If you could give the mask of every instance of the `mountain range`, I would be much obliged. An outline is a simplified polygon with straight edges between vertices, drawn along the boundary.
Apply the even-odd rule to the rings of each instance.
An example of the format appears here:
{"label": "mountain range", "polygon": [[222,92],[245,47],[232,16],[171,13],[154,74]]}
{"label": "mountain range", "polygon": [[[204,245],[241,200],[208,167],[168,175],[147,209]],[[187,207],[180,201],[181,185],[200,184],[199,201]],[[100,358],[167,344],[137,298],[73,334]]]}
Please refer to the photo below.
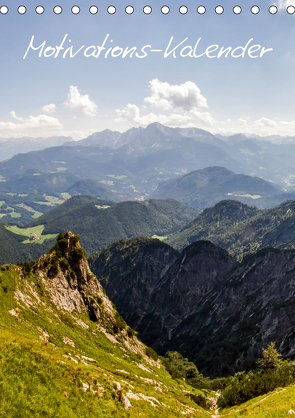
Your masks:
{"label": "mountain range", "polygon": [[[245,255],[269,246],[285,249],[295,248],[295,200],[291,200],[273,208],[261,210],[234,200],[224,200],[201,212],[197,209],[183,204],[173,199],[160,200],[152,199],[142,202],[127,201],[118,203],[87,196],[74,196],[63,203],[48,210],[42,214],[25,226],[2,225],[0,232],[0,237],[10,243],[2,246],[0,253],[0,263],[17,262],[34,259],[49,249],[55,236],[65,229],[71,229],[81,237],[81,241],[88,254],[102,250],[104,246],[109,245],[119,239],[141,236],[157,237],[173,247],[177,250],[181,250],[193,242],[200,240],[208,240],[228,251],[236,260],[241,261]],[[36,237],[35,230],[40,240],[34,241],[27,239]]]}
{"label": "mountain range", "polygon": [[[50,138],[46,144],[54,146],[45,149],[43,139],[11,140],[6,154],[12,153],[18,143],[35,151],[19,154],[0,162],[0,221],[0,272],[0,415],[24,418],[28,416],[88,417],[105,416],[130,417],[197,416],[267,416],[258,413],[257,405],[278,393],[218,412],[217,404],[223,407],[238,404],[224,395],[240,385],[244,387],[249,379],[260,380],[255,395],[289,384],[295,379],[295,362],[274,371],[285,376],[280,385],[271,378],[273,370],[258,370],[256,360],[272,342],[285,358],[295,358],[295,199],[294,138],[288,138],[276,144],[255,136],[248,138],[243,135],[221,136],[196,128],[171,128],[155,123],[145,128],[133,128],[124,133],[107,130],[77,141],[61,137]],[[273,382],[270,390],[264,384],[261,375]],[[282,412],[276,405],[277,416],[286,416],[287,410]],[[283,396],[291,396],[288,388]]]}
{"label": "mountain range", "polygon": [[80,141],[71,141],[66,144],[24,154],[18,154],[6,161],[0,162],[0,173],[2,185],[16,175],[25,176],[28,170],[38,170],[48,174],[64,172],[69,175],[76,176],[80,180],[89,179],[104,183],[118,196],[118,200],[142,200],[149,197],[161,182],[185,175],[192,171],[204,169],[208,167],[223,167],[236,173],[250,176],[259,177],[266,181],[270,181],[284,188],[288,191],[292,191],[295,173],[294,164],[295,144],[274,144],[255,138],[248,138],[238,135],[221,139],[207,131],[195,128],[169,128],[155,122],[145,128],[133,128],[123,134],[117,132],[107,131],[96,133],[87,138]]}
{"label": "mountain range", "polygon": [[110,244],[120,238],[126,238],[135,237],[140,235],[151,236],[155,235],[164,236],[174,232],[183,227],[200,212],[196,209],[184,205],[174,200],[159,200],[153,199],[143,202],[134,202],[128,201],[115,204],[112,202],[108,202],[88,196],[75,196],[68,200],[64,203],[48,212],[29,224],[30,228],[41,224],[45,226],[43,234],[57,234],[65,230],[71,230],[80,236],[82,245],[88,253],[100,250],[105,246]]}
{"label": "mountain range", "polygon": [[69,143],[73,141],[71,137],[57,136],[44,138],[40,137],[36,138],[29,137],[15,138],[4,139],[0,144],[0,162],[11,158],[15,155],[21,153],[27,153],[31,151],[35,151],[44,149],[50,146],[59,146],[65,143],[65,142]]}

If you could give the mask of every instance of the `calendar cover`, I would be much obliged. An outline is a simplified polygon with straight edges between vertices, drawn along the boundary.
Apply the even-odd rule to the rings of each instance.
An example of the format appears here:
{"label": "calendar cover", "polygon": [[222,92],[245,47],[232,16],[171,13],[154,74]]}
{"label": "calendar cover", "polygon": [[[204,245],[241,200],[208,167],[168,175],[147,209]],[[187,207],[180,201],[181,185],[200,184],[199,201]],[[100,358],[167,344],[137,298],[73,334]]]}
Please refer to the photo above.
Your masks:
{"label": "calendar cover", "polygon": [[0,409],[1,417],[139,417],[276,416],[295,414],[293,381],[295,377],[294,291],[295,285],[295,127],[294,104],[295,89],[294,0],[157,1],[87,0],[79,1],[4,0],[0,7],[0,61],[1,65],[0,138]]}

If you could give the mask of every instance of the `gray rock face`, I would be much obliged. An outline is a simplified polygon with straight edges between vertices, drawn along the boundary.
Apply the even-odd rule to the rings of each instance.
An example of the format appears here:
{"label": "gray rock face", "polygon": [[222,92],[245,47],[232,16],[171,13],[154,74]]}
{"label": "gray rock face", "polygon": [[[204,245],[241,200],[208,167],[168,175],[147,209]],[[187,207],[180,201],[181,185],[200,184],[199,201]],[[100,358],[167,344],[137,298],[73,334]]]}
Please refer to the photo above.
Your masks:
{"label": "gray rock face", "polygon": [[141,338],[161,351],[162,343],[169,340],[173,334],[173,330],[200,304],[206,295],[238,265],[224,250],[207,241],[199,241],[190,245],[181,254],[162,242],[145,238],[122,240],[111,246],[99,256],[91,266],[91,268],[106,289],[107,294],[114,303],[127,322],[140,333]]}
{"label": "gray rock face", "polygon": [[40,257],[34,268],[34,273],[38,274],[42,279],[51,300],[59,309],[70,312],[75,310],[79,312],[84,312],[89,314],[90,319],[96,322],[100,322],[114,324],[114,310],[109,300],[105,295],[101,285],[95,276],[90,270],[87,260],[85,251],[80,247],[79,237],[71,232],[67,232],[59,236],[56,244],[49,253]]}
{"label": "gray rock face", "polygon": [[[232,365],[239,360],[259,355],[262,347],[266,347],[270,342],[274,341],[284,355],[288,356],[294,354],[295,348],[294,318],[295,308],[295,251],[289,250],[265,249],[250,257],[230,274],[221,285],[214,288],[191,315],[175,329],[169,345],[174,346],[182,345],[185,354],[194,358],[196,362],[202,362],[206,355],[216,361],[214,367],[219,368],[229,359],[228,363]],[[212,368],[207,359],[203,364],[203,368]],[[188,344],[183,343],[189,339]],[[208,347],[210,352],[208,356]]]}
{"label": "gray rock face", "polygon": [[106,292],[130,325],[138,331],[141,339],[161,353],[171,350],[175,350],[195,361],[198,367],[205,372],[226,372],[226,367],[232,367],[241,361],[258,356],[263,348],[273,341],[285,356],[295,354],[295,251],[268,248],[248,257],[240,264],[228,255],[226,251],[207,241],[198,241],[185,248],[180,255],[167,245],[155,240],[142,242],[138,251],[136,239],[124,241],[124,250],[115,244],[101,254],[92,267],[98,278],[106,287]]}
{"label": "gray rock face", "polygon": [[179,253],[167,245],[158,240],[152,239],[148,239],[143,237],[129,240],[120,240],[114,245],[110,246],[108,251],[102,252],[101,254],[91,266],[92,271],[98,276],[108,295],[115,304],[126,321],[133,328],[140,328],[141,319],[149,314],[152,305],[151,298],[154,294],[157,284],[162,278],[171,264],[177,259]]}
{"label": "gray rock face", "polygon": [[[156,319],[148,325],[144,319],[139,330],[141,333],[145,328],[150,329],[153,334],[157,331],[161,340],[165,334],[170,340],[174,330],[201,302],[208,293],[213,289],[217,282],[222,281],[226,275],[238,265],[227,253],[227,252],[208,241],[197,241],[186,248],[171,265],[167,272],[157,284],[154,290],[149,309]],[[155,344],[153,340],[148,341]]]}

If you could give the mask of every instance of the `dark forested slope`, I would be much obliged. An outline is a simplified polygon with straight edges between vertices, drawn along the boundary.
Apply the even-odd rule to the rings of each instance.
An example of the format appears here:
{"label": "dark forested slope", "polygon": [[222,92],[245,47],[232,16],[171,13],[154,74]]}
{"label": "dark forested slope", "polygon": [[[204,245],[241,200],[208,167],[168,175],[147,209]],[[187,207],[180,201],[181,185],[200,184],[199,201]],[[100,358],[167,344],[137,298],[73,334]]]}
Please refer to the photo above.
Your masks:
{"label": "dark forested slope", "polygon": [[238,263],[224,250],[207,241],[196,241],[179,253],[163,243],[152,240],[134,239],[120,241],[107,248],[101,253],[90,258],[90,266],[106,289],[107,294],[117,306],[120,312],[139,333],[141,338],[161,353],[171,350],[177,350],[195,362],[199,368],[211,374],[225,373],[233,369],[238,358],[240,362],[258,355],[262,348],[274,340],[284,355],[295,355],[294,315],[295,309],[295,251],[266,248],[244,258],[243,263]]}
{"label": "dark forested slope", "polygon": [[283,248],[295,248],[295,199],[281,204],[280,206],[264,210],[259,210],[236,201],[222,201],[211,208],[206,209],[193,221],[180,231],[173,234],[167,238],[166,242],[178,249],[182,249],[187,245],[198,239],[207,239],[227,250],[236,258],[241,259],[246,253],[256,251],[261,248],[268,246]]}

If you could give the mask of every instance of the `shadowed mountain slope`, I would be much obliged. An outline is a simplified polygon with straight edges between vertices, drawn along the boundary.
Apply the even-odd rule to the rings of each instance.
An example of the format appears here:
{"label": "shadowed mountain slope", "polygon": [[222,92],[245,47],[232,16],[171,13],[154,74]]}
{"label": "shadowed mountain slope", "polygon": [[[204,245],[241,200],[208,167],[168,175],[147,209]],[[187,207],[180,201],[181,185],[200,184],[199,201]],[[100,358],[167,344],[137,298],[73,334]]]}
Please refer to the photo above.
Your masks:
{"label": "shadowed mountain slope", "polygon": [[221,374],[234,369],[237,359],[243,360],[258,356],[262,347],[274,341],[284,355],[295,355],[294,317],[295,303],[295,251],[266,248],[248,256],[239,264],[224,250],[207,241],[197,241],[185,248],[180,254],[163,243],[149,240],[133,239],[120,241],[107,248],[101,253],[90,257],[91,268],[105,287],[108,295],[116,304],[119,311],[139,333],[140,337],[160,353],[164,353],[168,350],[176,350],[195,362],[198,368],[210,374]]}
{"label": "shadowed mountain slope", "polygon": [[227,250],[232,255],[241,260],[242,257],[249,252],[254,252],[261,248],[269,246],[281,248],[295,248],[295,200],[291,200],[271,209],[261,210],[248,206],[236,201],[222,201],[211,208],[206,209],[193,221],[180,231],[173,234],[167,238],[166,242],[177,249],[181,249],[196,240],[203,239],[207,239]]}

